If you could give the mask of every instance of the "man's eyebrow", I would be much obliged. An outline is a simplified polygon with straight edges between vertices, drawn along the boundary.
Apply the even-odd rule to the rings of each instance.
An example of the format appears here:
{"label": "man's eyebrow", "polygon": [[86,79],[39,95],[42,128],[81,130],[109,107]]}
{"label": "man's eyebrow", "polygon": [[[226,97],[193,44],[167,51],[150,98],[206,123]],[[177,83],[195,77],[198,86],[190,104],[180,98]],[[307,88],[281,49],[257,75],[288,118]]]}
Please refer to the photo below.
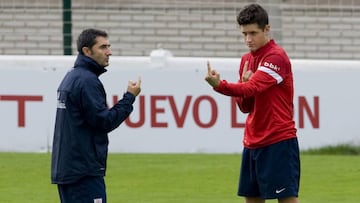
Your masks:
{"label": "man's eyebrow", "polygon": [[257,31],[246,31],[242,32],[243,34],[250,33],[257,33]]}
{"label": "man's eyebrow", "polygon": [[100,45],[100,47],[110,47],[112,45],[110,44],[104,44]]}

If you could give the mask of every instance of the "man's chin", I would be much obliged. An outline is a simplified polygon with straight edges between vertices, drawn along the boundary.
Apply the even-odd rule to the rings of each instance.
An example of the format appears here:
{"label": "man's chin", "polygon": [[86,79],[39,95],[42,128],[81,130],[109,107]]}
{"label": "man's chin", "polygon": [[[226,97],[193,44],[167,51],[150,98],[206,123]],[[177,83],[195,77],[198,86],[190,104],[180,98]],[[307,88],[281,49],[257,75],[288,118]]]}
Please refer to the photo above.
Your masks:
{"label": "man's chin", "polygon": [[104,63],[103,66],[105,69],[108,65],[109,67],[109,63]]}
{"label": "man's chin", "polygon": [[256,52],[258,49],[255,47],[249,47],[249,50],[252,52]]}

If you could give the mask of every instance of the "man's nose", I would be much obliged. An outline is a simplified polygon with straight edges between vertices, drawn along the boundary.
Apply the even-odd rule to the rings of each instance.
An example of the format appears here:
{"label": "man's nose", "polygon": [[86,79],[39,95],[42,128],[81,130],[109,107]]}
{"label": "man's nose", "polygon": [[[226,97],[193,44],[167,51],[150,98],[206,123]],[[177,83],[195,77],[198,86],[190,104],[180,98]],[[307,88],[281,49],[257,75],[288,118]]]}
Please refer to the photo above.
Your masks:
{"label": "man's nose", "polygon": [[253,39],[252,38],[250,35],[246,35],[245,37],[245,41],[248,42],[249,42]]}

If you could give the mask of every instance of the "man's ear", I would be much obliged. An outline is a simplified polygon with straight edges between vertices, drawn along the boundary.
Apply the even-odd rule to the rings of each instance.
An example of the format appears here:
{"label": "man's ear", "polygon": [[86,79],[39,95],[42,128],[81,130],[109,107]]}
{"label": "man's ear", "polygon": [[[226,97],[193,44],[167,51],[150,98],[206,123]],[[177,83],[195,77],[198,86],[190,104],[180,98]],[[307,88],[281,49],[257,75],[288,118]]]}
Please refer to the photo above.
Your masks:
{"label": "man's ear", "polygon": [[91,49],[87,47],[83,47],[82,50],[85,56],[87,56],[91,55]]}
{"label": "man's ear", "polygon": [[264,32],[268,34],[270,31],[270,25],[266,25],[264,29]]}

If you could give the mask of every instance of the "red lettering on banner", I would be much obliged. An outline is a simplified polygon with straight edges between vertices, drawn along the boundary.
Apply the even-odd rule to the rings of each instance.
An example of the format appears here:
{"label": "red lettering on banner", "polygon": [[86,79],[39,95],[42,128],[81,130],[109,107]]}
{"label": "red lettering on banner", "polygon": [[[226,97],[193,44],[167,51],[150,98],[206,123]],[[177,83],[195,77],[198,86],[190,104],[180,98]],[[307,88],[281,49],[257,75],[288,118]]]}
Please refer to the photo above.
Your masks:
{"label": "red lettering on banner", "polygon": [[43,97],[41,96],[36,96],[14,95],[0,95],[0,100],[5,101],[16,101],[18,104],[18,127],[25,127],[25,102],[30,101],[43,101]]}
{"label": "red lettering on banner", "polygon": [[173,113],[178,129],[179,128],[183,127],[185,120],[185,118],[187,114],[190,104],[190,103],[192,96],[186,96],[185,102],[183,108],[183,109],[180,115],[179,114],[176,106],[175,101],[173,96],[169,96],[169,100],[171,109]]}
{"label": "red lettering on banner", "polygon": [[158,122],[157,119],[157,114],[161,113],[165,113],[165,109],[163,108],[158,108],[157,106],[157,102],[160,100],[166,100],[167,98],[167,96],[151,96],[150,100],[151,122],[151,127],[164,127],[164,128],[168,127],[168,123],[166,122]]}
{"label": "red lettering on banner", "polygon": [[[157,105],[159,101],[166,101],[168,100],[170,107],[173,118],[174,116],[175,123],[178,128],[183,128],[191,105],[192,98],[193,97],[189,95],[185,97],[185,100],[182,108],[177,107],[174,96],[161,96],[157,95],[153,96],[150,96],[150,123],[151,127],[156,128],[168,128],[168,122],[162,122],[158,121],[158,114],[165,114],[166,112],[165,108],[161,108]],[[209,128],[215,125],[217,120],[218,112],[218,108],[215,99],[209,96],[201,96],[196,98],[193,105],[192,110],[194,122],[201,128]],[[140,95],[139,102],[139,121],[135,123],[130,120],[130,116],[125,122],[128,127],[137,128],[142,127],[145,123],[145,97]],[[209,122],[205,122],[201,121],[199,112],[200,104],[205,101],[210,102],[210,109],[211,115]],[[113,100],[114,106],[118,101],[118,96],[113,96]]]}
{"label": "red lettering on banner", "polygon": [[320,122],[319,114],[320,116],[319,109],[319,96],[315,96],[313,99],[313,114],[311,113],[311,109],[309,105],[304,96],[299,96],[298,101],[299,120],[299,128],[304,128],[304,118],[305,110],[314,129],[315,128],[319,128]]}
{"label": "red lettering on banner", "polygon": [[[160,107],[158,103],[161,101],[166,102],[168,100],[172,115],[174,117],[175,123],[178,128],[183,128],[190,108],[192,108],[192,116],[196,125],[202,128],[208,128],[213,127],[216,123],[218,115],[218,109],[216,101],[213,97],[205,95],[200,96],[196,98],[192,106],[191,105],[193,96],[187,95],[183,104],[182,108],[177,107],[174,96],[162,95],[154,95],[150,97],[150,126],[154,128],[167,128],[169,124],[168,121],[164,122],[158,121],[158,115],[167,113],[165,107]],[[313,96],[313,106],[310,105],[305,96],[298,96],[298,112],[299,110],[298,118],[299,128],[305,128],[305,124],[304,120],[307,115],[313,128],[320,128],[320,110],[319,96]],[[43,101],[43,96],[35,95],[0,95],[0,101],[12,101],[17,102],[18,127],[25,127],[25,123],[26,117],[25,112],[26,102],[37,101]],[[126,125],[131,128],[137,128],[141,127],[145,124],[146,120],[145,96],[141,95],[139,98],[139,105],[138,109],[139,113],[138,121],[134,122],[130,120],[130,117],[125,120]],[[230,109],[231,115],[231,128],[244,128],[246,123],[237,121],[237,105],[235,99],[231,99]],[[210,109],[206,111],[210,113],[210,119],[207,123],[200,119],[200,105],[204,102],[208,102],[210,105]],[[113,104],[117,103],[118,100],[118,96],[113,96]]]}
{"label": "red lettering on banner", "polygon": [[[218,109],[217,104],[214,98],[210,96],[203,95],[196,98],[192,106],[191,105],[193,96],[187,95],[182,108],[177,107],[174,96],[164,95],[162,96],[156,95],[154,96],[150,96],[150,115],[151,113],[150,123],[151,127],[158,128],[167,128],[169,124],[168,122],[162,122],[158,121],[158,115],[167,113],[164,107],[160,108],[158,105],[159,101],[169,102],[172,115],[174,117],[175,123],[178,128],[183,128],[190,108],[192,108],[192,114],[195,124],[201,128],[208,128],[213,127],[216,123],[218,115]],[[304,128],[304,122],[306,115],[309,119],[313,128],[319,128],[320,119],[319,118],[319,96],[314,96],[314,106],[312,110],[309,104],[304,96],[300,96],[298,99],[298,104],[299,116],[298,118],[299,128]],[[127,127],[136,128],[142,127],[145,123],[145,97],[140,95],[139,102],[140,100],[139,109],[139,121],[133,122],[128,118],[126,122]],[[236,100],[237,99],[231,98],[230,108],[231,118],[231,128],[245,128],[245,121],[238,121],[237,114],[239,112]],[[210,108],[208,112],[210,112],[210,119],[207,123],[200,120],[200,103],[207,102],[210,104]],[[114,96],[114,105],[117,101],[117,96]]]}
{"label": "red lettering on banner", "polygon": [[[193,110],[193,116],[196,124],[200,127],[205,128],[209,128],[215,125],[217,119],[218,111],[217,105],[215,100],[212,97],[208,96],[201,96],[195,100]],[[211,106],[211,114],[210,121],[207,123],[203,123],[200,121],[199,114],[199,108],[200,102],[203,100],[208,100]]]}

